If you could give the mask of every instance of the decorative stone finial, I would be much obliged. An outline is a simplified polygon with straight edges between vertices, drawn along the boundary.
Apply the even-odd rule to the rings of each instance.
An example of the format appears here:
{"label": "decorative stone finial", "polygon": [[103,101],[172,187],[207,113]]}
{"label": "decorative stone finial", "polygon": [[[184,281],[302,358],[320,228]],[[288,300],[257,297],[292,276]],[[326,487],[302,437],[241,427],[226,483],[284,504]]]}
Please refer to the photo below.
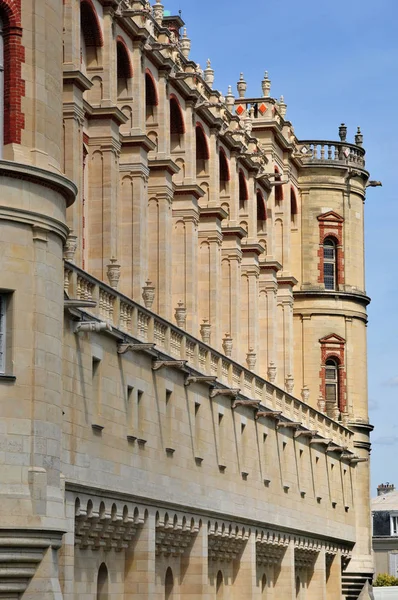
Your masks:
{"label": "decorative stone finial", "polygon": [[120,271],[121,269],[120,264],[117,263],[117,259],[113,257],[110,259],[110,263],[107,266],[107,274],[110,285],[112,288],[117,289],[120,278],[121,273]]}
{"label": "decorative stone finial", "polygon": [[339,421],[340,417],[340,411],[337,405],[336,404],[332,411],[332,418],[337,421]]}
{"label": "decorative stone finial", "polygon": [[210,344],[211,332],[211,325],[208,321],[207,319],[203,319],[203,321],[201,325],[200,326],[200,332],[202,339],[203,343]]}
{"label": "decorative stone finial", "polygon": [[282,95],[281,94],[280,99],[278,105],[279,105],[279,109],[280,115],[284,118],[286,114],[287,108],[287,106],[285,102],[284,101],[284,96]]}
{"label": "decorative stone finial", "polygon": [[271,85],[271,81],[268,76],[268,71],[265,71],[264,79],[262,81],[262,89],[263,97],[269,97],[270,95]]}
{"label": "decorative stone finial", "polygon": [[233,340],[230,334],[231,333],[226,333],[223,339],[223,344],[222,344],[224,351],[224,352],[227,357],[231,357],[232,355],[233,344]]}
{"label": "decorative stone finial", "polygon": [[308,386],[304,384],[304,385],[301,391],[301,397],[304,403],[308,403],[310,395],[310,391]]}
{"label": "decorative stone finial", "polygon": [[177,308],[175,310],[175,317],[177,325],[180,328],[185,329],[187,312],[184,304],[181,300],[178,304]]}
{"label": "decorative stone finial", "polygon": [[180,41],[180,44],[181,52],[186,59],[190,58],[189,57],[191,46],[191,41],[188,37],[187,34],[187,30],[188,29],[184,28],[183,35]]}
{"label": "decorative stone finial", "polygon": [[254,107],[252,106],[250,110],[246,112],[246,116],[244,120],[244,125],[246,132],[250,135],[252,131],[253,127],[254,111]]}
{"label": "decorative stone finial", "polygon": [[249,348],[249,351],[246,356],[246,362],[249,369],[249,370],[253,371],[255,367],[256,363],[256,353],[255,353],[253,348]]}
{"label": "decorative stone finial", "polygon": [[360,127],[358,126],[356,135],[355,136],[355,144],[358,146],[362,147],[363,143],[363,135],[362,135]]}
{"label": "decorative stone finial", "polygon": [[147,279],[145,287],[144,285],[142,289],[143,290],[142,297],[144,301],[144,304],[146,308],[151,309],[155,296],[155,288],[150,280],[148,280]]}
{"label": "decorative stone finial", "polygon": [[294,385],[294,379],[292,375],[290,374],[289,374],[286,379],[285,382],[285,388],[287,392],[287,393],[291,394],[293,393]]}
{"label": "decorative stone finial", "polygon": [[244,98],[247,88],[247,84],[245,80],[244,81],[244,77],[243,73],[240,73],[240,78],[238,82],[237,83],[237,87],[238,93],[240,98]]}
{"label": "decorative stone finial", "polygon": [[346,141],[347,133],[347,126],[343,123],[342,123],[339,128],[339,135],[340,139],[342,142]]}
{"label": "decorative stone finial", "polygon": [[211,67],[211,63],[210,59],[208,59],[206,68],[204,71],[204,78],[205,82],[210,86],[208,87],[212,87],[214,82],[214,71]]}
{"label": "decorative stone finial", "polygon": [[277,368],[274,362],[272,360],[269,365],[267,373],[268,379],[270,383],[274,383],[276,379],[277,369]]}
{"label": "decorative stone finial", "polygon": [[154,5],[153,6],[153,16],[156,22],[160,25],[161,25],[163,20],[164,14],[164,7],[161,3],[161,0],[156,0],[156,4]]}
{"label": "decorative stone finial", "polygon": [[228,86],[228,92],[226,96],[225,97],[225,103],[229,111],[232,112],[233,107],[235,102],[235,97],[232,92],[232,86]]}
{"label": "decorative stone finial", "polygon": [[65,242],[63,253],[64,259],[69,262],[74,263],[75,251],[76,253],[77,245],[77,236],[73,234],[73,230],[70,230],[69,234]]}
{"label": "decorative stone finial", "polygon": [[326,404],[325,400],[321,394],[318,398],[318,410],[323,413],[324,413],[326,408]]}

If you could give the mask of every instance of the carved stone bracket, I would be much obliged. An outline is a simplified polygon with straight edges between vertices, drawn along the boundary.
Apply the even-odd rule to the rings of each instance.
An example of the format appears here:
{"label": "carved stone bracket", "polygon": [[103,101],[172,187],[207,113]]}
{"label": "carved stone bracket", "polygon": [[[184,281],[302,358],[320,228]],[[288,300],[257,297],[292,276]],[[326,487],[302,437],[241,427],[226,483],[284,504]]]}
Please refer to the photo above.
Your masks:
{"label": "carved stone bracket", "polygon": [[256,420],[262,417],[267,418],[269,418],[278,419],[279,417],[282,413],[282,411],[279,411],[268,410],[264,411],[258,411],[255,417]]}
{"label": "carved stone bracket", "polygon": [[285,552],[290,540],[289,535],[267,530],[256,531],[256,561],[258,565],[265,566],[271,566],[279,564]]}
{"label": "carved stone bracket", "polygon": [[76,502],[75,521],[75,545],[82,549],[90,547],[94,549],[98,549],[102,547],[108,550],[112,548],[119,551],[123,549],[128,548],[138,529],[144,522],[144,512],[136,507],[129,506],[125,504],[119,504],[101,501],[95,504],[89,499],[86,505],[81,504],[79,500]]}
{"label": "carved stone bracket", "polygon": [[325,451],[326,453],[339,452],[342,454],[347,450],[347,447],[343,447],[338,445],[332,444],[328,446]]}
{"label": "carved stone bracket", "polygon": [[369,458],[353,456],[350,460],[350,464],[356,465],[356,464],[365,462],[369,462]]}
{"label": "carved stone bracket", "polygon": [[294,437],[297,438],[301,436],[305,437],[314,438],[318,433],[318,431],[316,430],[298,430],[294,433]]}
{"label": "carved stone bracket", "polygon": [[232,404],[232,409],[236,409],[237,407],[242,406],[256,408],[260,405],[260,400],[237,400]]}
{"label": "carved stone bracket", "polygon": [[331,439],[319,438],[314,438],[316,439],[311,439],[309,443],[312,445],[316,444],[328,446],[333,443]]}
{"label": "carved stone bracket", "polygon": [[285,428],[298,430],[298,428],[302,426],[302,423],[298,422],[293,422],[281,421],[279,420],[276,425],[276,428],[279,429]]}
{"label": "carved stone bracket", "polygon": [[186,551],[190,549],[192,542],[199,531],[200,523],[194,518],[188,519],[179,515],[166,512],[163,514],[159,514],[156,523],[156,535],[155,539],[156,547],[156,555],[162,555],[166,557],[172,556],[175,557],[183,555]]}
{"label": "carved stone bracket", "polygon": [[192,383],[208,383],[213,384],[217,380],[217,376],[195,375],[190,375],[185,379],[184,386],[188,386]]}
{"label": "carved stone bracket", "polygon": [[139,344],[125,343],[118,344],[117,353],[120,354],[124,354],[130,351],[133,352],[143,352],[148,354],[157,356],[157,354],[154,350],[155,344],[153,343],[143,343]]}
{"label": "carved stone bracket", "polygon": [[210,522],[208,530],[208,554],[209,560],[225,562],[230,562],[240,556],[250,534],[250,531],[241,526],[226,523]]}
{"label": "carved stone bracket", "polygon": [[210,398],[213,398],[219,395],[228,396],[236,398],[239,394],[240,392],[240,388],[224,388],[226,389],[220,388],[211,388],[209,394]]}
{"label": "carved stone bracket", "polygon": [[77,323],[75,327],[74,333],[76,334],[80,332],[94,332],[99,333],[105,331],[112,332],[112,327],[109,323],[105,322],[97,321],[82,321]]}
{"label": "carved stone bracket", "polygon": [[180,369],[184,370],[186,368],[187,360],[157,360],[152,363],[152,370],[155,371],[166,367]]}

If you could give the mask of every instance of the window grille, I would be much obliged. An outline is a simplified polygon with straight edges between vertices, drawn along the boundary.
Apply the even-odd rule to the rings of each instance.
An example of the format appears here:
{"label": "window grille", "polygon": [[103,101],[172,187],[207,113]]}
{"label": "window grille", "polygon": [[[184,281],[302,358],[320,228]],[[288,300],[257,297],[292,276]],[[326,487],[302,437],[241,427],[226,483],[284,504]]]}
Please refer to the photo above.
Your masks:
{"label": "window grille", "polygon": [[336,287],[336,247],[335,242],[331,239],[326,239],[323,246],[324,268],[324,284],[326,290],[334,290]]}
{"label": "window grille", "polygon": [[0,295],[0,373],[5,373],[5,357],[6,335],[6,317],[5,310],[6,308],[4,295]]}
{"label": "window grille", "polygon": [[334,404],[338,404],[338,370],[337,365],[335,361],[331,359],[326,361],[325,372],[325,397],[326,402],[333,402]]}

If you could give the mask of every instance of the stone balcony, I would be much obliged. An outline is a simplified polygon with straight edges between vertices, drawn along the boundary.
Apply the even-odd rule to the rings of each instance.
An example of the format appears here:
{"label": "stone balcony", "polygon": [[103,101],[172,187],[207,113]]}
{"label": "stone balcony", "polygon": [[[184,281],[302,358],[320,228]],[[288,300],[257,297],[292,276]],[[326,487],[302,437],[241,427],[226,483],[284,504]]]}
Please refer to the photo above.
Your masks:
{"label": "stone balcony", "polygon": [[344,141],[310,140],[298,141],[297,148],[297,152],[300,156],[303,165],[310,166],[349,166],[360,169],[365,169],[365,150],[361,147],[357,145],[348,143]]}

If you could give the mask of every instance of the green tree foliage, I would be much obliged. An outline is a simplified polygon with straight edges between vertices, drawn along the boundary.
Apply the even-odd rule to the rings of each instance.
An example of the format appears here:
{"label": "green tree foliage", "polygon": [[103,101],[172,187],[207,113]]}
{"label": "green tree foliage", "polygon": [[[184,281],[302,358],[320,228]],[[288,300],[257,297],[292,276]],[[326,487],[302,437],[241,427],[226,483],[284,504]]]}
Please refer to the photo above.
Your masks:
{"label": "green tree foliage", "polygon": [[386,573],[380,573],[374,581],[373,584],[374,588],[375,587],[398,586],[398,578],[393,576]]}

